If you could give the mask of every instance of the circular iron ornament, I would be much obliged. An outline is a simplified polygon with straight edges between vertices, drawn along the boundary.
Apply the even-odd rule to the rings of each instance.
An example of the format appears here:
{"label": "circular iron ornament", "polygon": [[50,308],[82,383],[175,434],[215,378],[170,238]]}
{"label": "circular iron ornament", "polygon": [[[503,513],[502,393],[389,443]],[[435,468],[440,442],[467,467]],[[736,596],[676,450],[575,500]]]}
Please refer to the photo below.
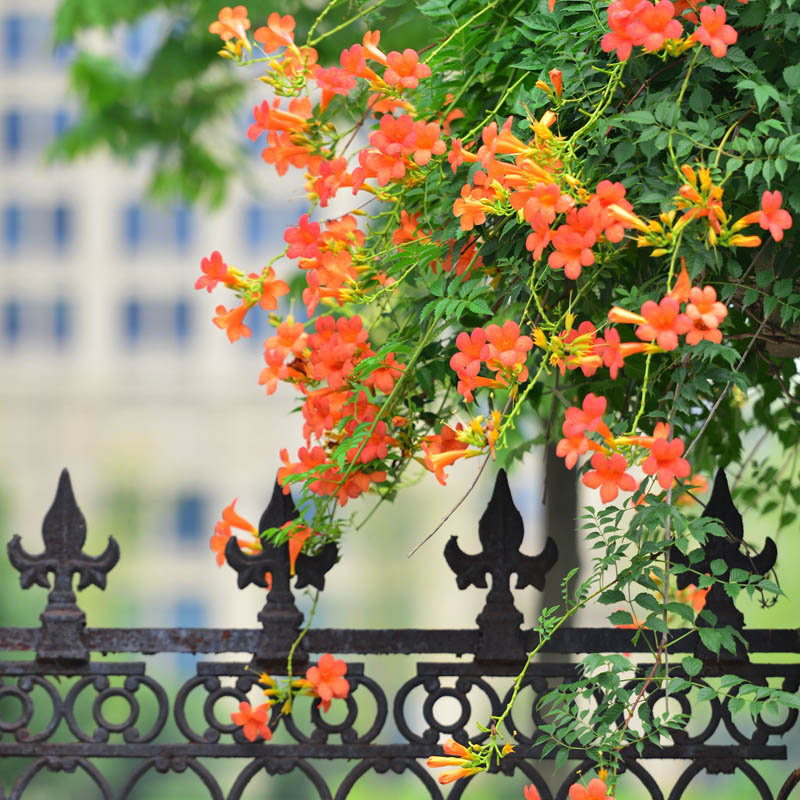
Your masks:
{"label": "circular iron ornament", "polygon": [[255,760],[246,766],[238,775],[230,791],[227,800],[240,800],[245,789],[256,774],[265,769],[269,775],[284,774],[296,770],[304,774],[309,780],[317,791],[320,800],[333,800],[331,792],[321,774],[304,759],[291,757],[285,758],[264,757]]}
{"label": "circular iron ornament", "polygon": [[124,689],[132,695],[138,691],[140,686],[145,686],[152,692],[157,702],[157,710],[156,719],[151,729],[144,734],[140,734],[137,728],[131,727],[123,731],[123,737],[126,742],[151,742],[159,735],[167,721],[169,710],[169,699],[163,687],[151,677],[144,675],[132,675],[127,677],[124,682]]}
{"label": "circular iron ornament", "polygon": [[233,698],[237,703],[237,708],[240,703],[247,702],[247,695],[236,687],[221,687],[217,681],[218,688],[208,694],[203,704],[204,719],[209,726],[204,735],[204,740],[208,742],[218,741],[220,734],[234,734],[239,728],[232,720],[229,713],[228,717],[229,722],[220,721],[216,716],[215,709],[217,702],[226,697]]}
{"label": "circular iron ornament", "polygon": [[[81,741],[88,742],[107,742],[111,733],[121,733],[126,742],[149,742],[156,738],[161,731],[167,719],[169,703],[165,690],[157,682],[146,676],[125,676],[123,687],[111,687],[108,675],[89,675],[76,682],[70,690],[64,703],[63,715],[73,735]],[[142,684],[151,690],[157,704],[156,720],[151,728],[145,734],[141,734],[135,726],[140,712],[140,706],[135,694]],[[92,704],[92,716],[97,727],[91,736],[82,729],[75,716],[75,706],[81,695],[90,685],[98,693]],[[121,697],[129,704],[130,712],[124,723],[117,724],[109,722],[102,713],[102,705],[112,697]]]}
{"label": "circular iron ornament", "polygon": [[[460,676],[456,682],[455,689],[466,696],[470,692],[473,687],[482,691],[486,696],[488,700],[490,708],[490,716],[497,716],[502,712],[503,706],[501,706],[499,696],[493,687],[483,677],[467,676]],[[469,737],[471,742],[476,743],[482,743],[491,735],[487,732],[478,732]],[[490,727],[490,721],[486,719],[485,723],[487,727]]]}
{"label": "circular iron ornament", "polygon": [[20,704],[19,715],[13,722],[7,722],[0,719],[0,732],[10,733],[26,727],[33,715],[34,706],[33,702],[28,693],[20,690],[18,686],[10,686],[3,685],[0,679],[0,702],[5,698],[12,698]]}
{"label": "circular iron ornament", "polygon": [[398,758],[390,759],[382,758],[376,759],[363,760],[349,772],[338,788],[334,800],[345,800],[348,796],[359,779],[365,775],[369,770],[373,769],[378,773],[385,773],[390,769],[398,775],[407,770],[414,774],[427,789],[430,800],[443,800],[443,796],[437,783],[428,771],[419,764],[415,759],[407,758]]}
{"label": "circular iron ornament", "polygon": [[[502,708],[497,693],[483,678],[471,676],[459,676],[456,682],[455,688],[441,687],[440,677],[453,677],[445,674],[438,676],[415,676],[404,683],[395,695],[394,706],[395,722],[401,734],[411,742],[428,745],[437,743],[441,733],[451,734],[454,738],[467,739],[467,734],[464,727],[472,717],[472,704],[467,696],[472,687],[478,688],[487,696],[492,714],[498,714]],[[421,685],[427,694],[422,706],[423,718],[429,727],[421,735],[413,732],[405,717],[407,702],[410,693]],[[434,713],[434,704],[444,697],[452,697],[460,703],[461,711],[459,718],[453,723],[444,723],[437,720]],[[477,733],[469,739],[476,744],[484,740],[489,735],[485,733]]]}
{"label": "circular iron ornament", "polygon": [[26,788],[38,773],[45,768],[52,772],[62,771],[72,773],[79,767],[89,776],[101,792],[102,800],[113,800],[113,792],[108,782],[99,770],[90,762],[86,759],[81,757],[46,757],[37,760],[28,765],[13,787],[9,795],[9,800],[20,800]]}
{"label": "circular iron ornament", "polygon": [[128,776],[119,794],[119,800],[126,800],[140,779],[152,769],[162,774],[172,771],[181,773],[188,769],[198,777],[208,791],[211,800],[224,800],[224,794],[215,778],[209,770],[193,758],[175,758],[159,757],[151,759],[139,764]]}
{"label": "circular iron ornament", "polygon": [[[676,745],[695,745],[704,743],[716,732],[722,719],[722,705],[718,698],[714,697],[709,701],[702,701],[710,703],[710,718],[704,729],[695,735],[690,735],[687,729],[689,723],[698,716],[693,713],[694,709],[689,690],[669,694],[668,701],[675,701],[679,704],[681,712],[686,716],[686,720],[682,728],[669,728],[668,733]],[[646,702],[655,718],[655,705],[660,701],[668,698],[664,687],[658,687],[648,695]]]}
{"label": "circular iron ornament", "polygon": [[330,723],[323,718],[321,709],[322,703],[316,700],[311,703],[310,712],[311,720],[315,728],[311,738],[316,742],[327,742],[328,734],[342,734],[342,740],[350,742],[355,741],[357,735],[353,727],[358,715],[358,703],[349,692],[345,700],[347,712],[343,721],[339,723]]}
{"label": "circular iron ornament", "polygon": [[[471,705],[464,694],[453,688],[441,687],[427,696],[423,704],[423,717],[430,729],[437,733],[442,733],[466,735],[465,727],[471,718]],[[437,719],[434,710],[435,705],[445,698],[452,698],[460,705],[460,714],[453,723],[446,723]]]}
{"label": "circular iron ornament", "polygon": [[421,736],[412,731],[405,718],[405,707],[407,698],[416,687],[423,686],[427,692],[435,691],[440,685],[439,680],[434,677],[418,675],[406,681],[396,693],[393,706],[394,719],[399,732],[410,742],[422,744],[433,744],[437,742],[439,737],[437,732],[429,728]]}
{"label": "circular iron ornament", "polygon": [[193,676],[183,684],[176,694],[174,704],[174,718],[180,731],[188,741],[198,743],[213,743],[219,740],[219,731],[208,730],[203,734],[196,733],[190,726],[186,717],[186,701],[191,692],[200,685],[205,685],[206,691],[212,691],[220,686],[219,680],[213,677],[209,678],[202,676]]}
{"label": "circular iron ornament", "polygon": [[[299,743],[326,743],[330,734],[339,734],[343,743],[352,744],[365,744],[375,739],[383,729],[388,715],[388,702],[385,694],[377,682],[366,676],[359,674],[354,674],[346,678],[350,686],[350,691],[345,701],[347,705],[347,715],[341,723],[331,723],[326,720],[317,700],[312,701],[310,708],[310,721],[314,728],[310,735],[306,735],[298,726],[295,714],[280,717],[287,731]],[[354,727],[359,715],[358,699],[355,695],[361,685],[371,694],[376,706],[375,717],[367,731],[359,736]]]}
{"label": "circular iron ornament", "polygon": [[[764,719],[762,711],[756,718],[755,729],[750,737],[746,736],[733,721],[733,715],[729,713],[724,716],[725,725],[732,736],[741,743],[756,744],[766,744],[771,736],[781,736],[793,728],[798,718],[798,709],[786,707],[786,718],[780,723],[773,724]],[[781,685],[782,690],[792,694],[796,693],[800,687],[800,671],[785,677]],[[731,694],[737,694],[738,687],[735,687]],[[763,675],[765,683],[768,675]]]}
{"label": "circular iron ornament", "polygon": [[[134,725],[138,717],[140,709],[137,699],[121,689],[112,687],[99,692],[93,703],[93,717],[96,723],[107,732],[106,737],[108,733],[120,733],[130,726]],[[103,715],[102,706],[113,697],[120,697],[129,704],[129,710],[127,718],[122,723],[112,723]]]}
{"label": "circular iron ornament", "polygon": [[[64,704],[58,689],[53,683],[38,676],[26,676],[20,678],[15,686],[3,687],[8,691],[8,695],[17,697],[23,704],[23,709],[27,708],[29,703],[36,711],[37,705],[30,695],[36,687],[42,688],[47,694],[52,705],[52,713],[45,727],[36,734],[32,734],[26,726],[32,717],[25,712],[8,732],[13,732],[16,741],[27,743],[45,741],[52,735],[57,728],[63,715]],[[0,731],[6,732],[5,728],[0,727]]]}

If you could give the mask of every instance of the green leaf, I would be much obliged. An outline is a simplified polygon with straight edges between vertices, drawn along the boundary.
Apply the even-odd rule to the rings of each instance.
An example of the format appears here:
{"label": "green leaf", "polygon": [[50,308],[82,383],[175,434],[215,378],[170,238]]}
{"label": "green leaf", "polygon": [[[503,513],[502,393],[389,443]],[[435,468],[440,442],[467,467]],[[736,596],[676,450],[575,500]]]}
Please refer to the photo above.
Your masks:
{"label": "green leaf", "polygon": [[732,157],[727,159],[725,167],[727,175],[734,172],[741,168],[743,161],[738,158]]}
{"label": "green leaf", "polygon": [[638,594],[634,600],[635,603],[644,608],[655,613],[659,613],[661,610],[661,605],[655,597],[651,594],[644,592],[639,594]]}
{"label": "green leaf", "polygon": [[629,611],[619,610],[609,615],[609,621],[614,625],[628,625],[633,624],[633,618]]}
{"label": "green leaf", "polygon": [[702,643],[710,650],[715,653],[719,653],[722,642],[722,634],[719,630],[708,628],[699,628],[698,630]]}
{"label": "green leaf", "polygon": [[691,656],[686,656],[682,662],[682,666],[687,675],[693,677],[701,673],[703,662],[698,658]]}
{"label": "green leaf", "polygon": [[694,621],[695,617],[694,609],[690,606],[683,603],[673,602],[667,603],[667,610],[671,613],[673,613],[681,617],[691,623]]}
{"label": "green leaf", "polygon": [[760,159],[755,159],[747,164],[745,167],[745,174],[747,178],[749,184],[751,184],[754,177],[760,173],[762,167],[762,163]]}
{"label": "green leaf", "polygon": [[758,298],[759,294],[756,290],[752,288],[748,288],[745,292],[742,301],[742,308],[745,308],[753,304]]}
{"label": "green leaf", "polygon": [[784,68],[783,73],[782,72],[784,80],[789,88],[796,91],[800,90],[800,64],[795,64]]}
{"label": "green leaf", "polygon": [[614,119],[615,124],[625,123],[646,124],[652,124],[656,121],[651,111],[643,110],[634,110]]}
{"label": "green leaf", "polygon": [[774,87],[768,84],[759,84],[754,90],[754,94],[759,112],[761,112],[765,103],[771,98],[777,102],[781,99],[780,94]]}
{"label": "green leaf", "polygon": [[772,269],[768,268],[760,271],[756,273],[756,285],[761,288],[768,286],[772,281],[774,277],[773,274]]}
{"label": "green leaf", "polygon": [[711,561],[710,567],[712,575],[720,575],[726,572],[727,568],[727,565],[724,559],[719,558]]}
{"label": "green leaf", "polygon": [[777,306],[778,302],[778,298],[771,296],[767,296],[764,300],[764,313],[766,317],[769,317],[774,311]]}
{"label": "green leaf", "polygon": [[701,86],[696,86],[689,98],[689,102],[690,108],[700,114],[706,111],[710,106],[713,98],[711,92]]}

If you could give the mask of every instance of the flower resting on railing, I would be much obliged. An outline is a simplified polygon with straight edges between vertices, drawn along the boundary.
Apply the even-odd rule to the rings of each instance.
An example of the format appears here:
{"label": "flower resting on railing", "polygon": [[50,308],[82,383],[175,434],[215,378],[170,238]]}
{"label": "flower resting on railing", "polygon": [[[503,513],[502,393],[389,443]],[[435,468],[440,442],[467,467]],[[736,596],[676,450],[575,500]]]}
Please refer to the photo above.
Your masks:
{"label": "flower resting on railing", "polygon": [[333,657],[329,652],[320,657],[318,664],[307,669],[305,679],[276,679],[264,672],[259,676],[258,683],[266,687],[263,691],[264,695],[269,698],[266,702],[254,708],[247,702],[240,703],[239,711],[231,714],[232,721],[237,725],[242,727],[243,734],[249,741],[255,741],[260,736],[265,742],[272,738],[272,731],[269,725],[270,709],[274,706],[280,706],[280,715],[292,714],[294,696],[303,695],[319,698],[319,706],[323,712],[328,712],[332,699],[346,699],[351,688],[345,676],[347,668],[346,663]]}

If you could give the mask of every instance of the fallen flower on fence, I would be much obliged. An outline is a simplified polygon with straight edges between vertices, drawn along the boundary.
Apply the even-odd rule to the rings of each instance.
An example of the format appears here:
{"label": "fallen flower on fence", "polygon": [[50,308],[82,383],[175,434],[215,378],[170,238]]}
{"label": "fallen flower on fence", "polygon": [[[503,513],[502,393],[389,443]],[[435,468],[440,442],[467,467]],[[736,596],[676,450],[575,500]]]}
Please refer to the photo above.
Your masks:
{"label": "fallen flower on fence", "polygon": [[349,694],[350,686],[345,677],[347,666],[345,661],[336,659],[328,652],[320,657],[318,664],[309,668],[306,673],[306,679],[299,681],[294,684],[302,689],[302,693],[317,697],[321,700],[318,705],[325,713],[329,710],[332,699],[345,699]]}

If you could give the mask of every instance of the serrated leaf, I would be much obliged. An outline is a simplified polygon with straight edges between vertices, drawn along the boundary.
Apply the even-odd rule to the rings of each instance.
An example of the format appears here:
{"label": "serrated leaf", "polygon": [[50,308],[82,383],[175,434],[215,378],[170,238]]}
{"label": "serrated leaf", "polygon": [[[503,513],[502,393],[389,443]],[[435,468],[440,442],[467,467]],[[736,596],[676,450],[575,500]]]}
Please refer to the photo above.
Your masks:
{"label": "serrated leaf", "polygon": [[629,611],[619,610],[609,615],[609,621],[614,625],[628,625],[633,624],[633,618]]}
{"label": "serrated leaf", "polygon": [[715,653],[719,653],[722,642],[722,633],[716,629],[706,628],[699,628],[698,630],[702,643],[710,650]]}
{"label": "serrated leaf", "polygon": [[712,94],[708,90],[701,86],[697,86],[692,92],[689,98],[689,102],[690,108],[698,113],[702,113],[708,109],[712,101]]}
{"label": "serrated leaf", "polygon": [[655,121],[653,114],[649,111],[641,109],[628,112],[614,120],[619,123],[653,124]]}
{"label": "serrated leaf", "polygon": [[746,308],[754,303],[758,298],[759,294],[756,290],[752,288],[748,288],[745,292],[742,301],[742,308]]}
{"label": "serrated leaf", "polygon": [[682,666],[687,675],[691,677],[698,675],[701,671],[704,663],[698,658],[691,656],[686,656],[682,662]]}
{"label": "serrated leaf", "polygon": [[783,69],[783,78],[789,88],[793,90],[800,90],[800,64],[794,64]]}
{"label": "serrated leaf", "polygon": [[745,167],[745,174],[747,178],[749,184],[751,184],[754,177],[760,173],[762,167],[762,163],[760,159],[755,159],[747,164]]}

